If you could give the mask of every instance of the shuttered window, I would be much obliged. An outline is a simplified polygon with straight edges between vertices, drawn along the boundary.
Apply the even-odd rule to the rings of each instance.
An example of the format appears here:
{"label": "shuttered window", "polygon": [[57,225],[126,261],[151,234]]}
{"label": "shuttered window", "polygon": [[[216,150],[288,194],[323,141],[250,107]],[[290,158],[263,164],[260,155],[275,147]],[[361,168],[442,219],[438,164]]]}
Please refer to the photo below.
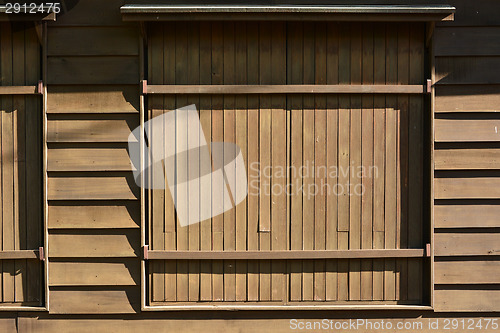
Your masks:
{"label": "shuttered window", "polygon": [[1,182],[0,197],[0,286],[0,309],[13,309],[17,306],[43,306],[43,274],[44,270],[38,247],[43,247],[42,234],[43,226],[42,203],[42,100],[38,83],[41,78],[41,52],[40,45],[34,25],[30,22],[0,22],[0,140],[1,144],[0,175]]}
{"label": "shuttered window", "polygon": [[223,214],[185,227],[179,224],[173,199],[176,194],[167,189],[146,190],[147,257],[147,304],[154,306],[199,305],[284,305],[399,304],[424,305],[429,303],[429,262],[423,250],[429,241],[428,194],[426,152],[429,148],[425,128],[429,117],[428,99],[424,96],[426,74],[425,27],[422,23],[291,22],[168,22],[147,25],[147,83],[146,120],[187,105],[196,105],[206,142],[232,142],[239,146],[244,160],[248,182],[248,195],[245,200]]}

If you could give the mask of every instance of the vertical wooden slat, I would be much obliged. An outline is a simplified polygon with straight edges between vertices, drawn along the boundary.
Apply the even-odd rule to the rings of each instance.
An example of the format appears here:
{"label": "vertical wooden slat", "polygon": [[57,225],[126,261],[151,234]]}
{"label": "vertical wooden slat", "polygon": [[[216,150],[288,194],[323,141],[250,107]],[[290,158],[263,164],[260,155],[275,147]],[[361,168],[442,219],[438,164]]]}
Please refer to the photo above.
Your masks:
{"label": "vertical wooden slat", "polygon": [[[288,39],[287,44],[290,61],[287,65],[290,69],[290,74],[288,77],[288,84],[301,84],[303,80],[303,23],[299,22],[288,22]],[[302,185],[302,177],[296,172],[292,171],[290,181],[292,188],[290,202],[291,209],[290,218],[290,236],[291,240],[290,245],[290,250],[302,250],[303,221],[302,216],[302,204],[303,196],[298,190]],[[302,164],[302,122],[303,118],[302,101],[302,95],[288,95],[291,111],[291,150],[290,163],[292,170],[298,170]],[[289,261],[290,269],[290,301],[300,301],[302,298],[302,261],[297,260]]]}
{"label": "vertical wooden slat", "polygon": [[[386,119],[385,112],[385,96],[376,95],[374,99],[374,140],[373,164],[375,172],[373,180],[373,248],[377,249],[381,249],[385,246],[384,241],[385,211],[384,213],[385,197],[385,133],[386,129],[385,125]],[[376,24],[374,28],[374,84],[385,84],[385,24]],[[373,300],[384,300],[384,259],[373,260]]]}
{"label": "vertical wooden slat", "polygon": [[[326,137],[326,165],[329,170],[332,167],[338,168],[338,95],[327,95],[327,102]],[[338,248],[338,234],[337,230],[338,224],[338,178],[327,176],[327,187],[329,192],[326,199],[326,250],[334,250]],[[339,48],[338,23],[329,22],[327,25],[327,36],[326,45],[327,64],[326,66],[327,84],[338,84],[339,80]],[[332,301],[337,299],[337,272],[338,268],[337,264],[337,260],[326,260],[326,285],[325,292],[327,301]]]}
{"label": "vertical wooden slat", "polygon": [[[175,57],[176,61],[175,70],[176,73],[175,78],[175,84],[187,84],[188,80],[188,58],[188,38],[187,36],[188,24],[183,22],[177,24],[175,32]],[[187,260],[177,260],[177,301],[188,301],[189,297],[188,264]],[[187,150],[188,140],[186,133],[187,129],[187,123],[178,118],[176,121],[176,153]],[[189,250],[189,230],[187,226],[182,226],[177,221],[177,250]],[[187,173],[186,167],[188,163],[186,155],[177,155],[176,160],[177,165],[176,169],[178,179],[186,179]],[[176,194],[175,202],[177,210],[186,211],[185,206],[188,201],[187,193],[178,190]],[[176,104],[176,108],[180,108],[187,105],[187,97],[182,95],[177,97]]]}
{"label": "vertical wooden slat", "polygon": [[[326,161],[326,146],[327,126],[326,95],[315,95],[314,126],[314,169],[315,189],[313,194],[315,199],[314,236],[314,250],[325,250],[326,248],[326,189],[325,185],[328,172]],[[316,23],[315,28],[315,84],[326,84],[327,79],[326,46],[326,23]],[[325,260],[314,260],[314,300],[319,301],[324,301],[326,297]]]}
{"label": "vertical wooden slat", "polygon": [[[212,84],[222,84],[224,71],[223,65],[224,59],[224,54],[223,25],[219,22],[214,22],[212,26]],[[212,96],[212,142],[219,142],[223,141],[223,100],[222,96]],[[223,275],[224,269],[222,260],[214,260],[212,268],[212,289],[214,301],[222,301],[224,296],[224,288]],[[223,250],[223,214],[212,218],[212,249],[220,251]],[[213,187],[212,190],[214,194],[212,197],[222,198],[224,188],[217,188]],[[213,201],[213,205],[217,204]]]}
{"label": "vertical wooden slat", "polygon": [[[211,23],[207,22],[201,22],[199,26],[200,36],[200,84],[211,84]],[[200,262],[200,301],[208,301],[212,300],[212,288],[211,265],[210,261],[205,260]],[[206,142],[210,144],[212,127],[211,118],[211,96],[202,95],[200,98],[199,112],[201,125],[204,133]],[[200,227],[200,249],[203,251],[210,251],[212,248],[212,219],[208,219],[201,222]],[[211,210],[212,203],[211,198],[207,201],[200,201],[200,211]],[[207,185],[200,183],[200,193],[211,190],[211,184]],[[208,188],[203,187],[208,186]]]}
{"label": "vertical wooden slat", "polygon": [[[350,166],[349,170],[350,177],[349,181],[350,193],[350,207],[349,205],[350,216],[349,249],[357,249],[361,248],[361,198],[360,191],[361,180],[357,171],[358,168],[361,164],[361,146],[362,142],[361,121],[361,96],[351,95],[350,154]],[[351,62],[350,66],[351,72],[351,84],[361,84],[362,76],[362,31],[359,25],[353,24],[351,31]],[[360,259],[351,259],[349,266],[349,300],[360,300]]]}
{"label": "vertical wooden slat", "polygon": [[[314,96],[309,94],[303,97],[303,158],[302,162],[307,172],[303,178],[303,210],[302,214],[303,218],[303,250],[314,250],[314,230],[315,224],[314,199],[313,189],[314,185],[314,139],[314,112]],[[303,84],[314,84],[314,77],[315,73],[314,66],[314,61],[315,39],[314,23],[308,22],[304,24],[304,56],[303,69],[304,73]],[[302,295],[304,301],[309,301],[314,299],[314,262],[310,260],[303,261],[303,274]]]}
{"label": "vertical wooden slat", "polygon": [[[247,138],[248,146],[247,173],[249,182],[248,195],[248,213],[247,217],[248,221],[247,233],[248,243],[247,250],[259,250],[259,192],[260,194],[259,173],[260,169],[258,164],[260,155],[259,148],[259,118],[260,114],[259,109],[259,96],[248,96],[248,127]],[[259,79],[258,63],[259,59],[258,53],[259,41],[259,27],[257,22],[247,22],[247,43],[248,47],[247,52],[247,80],[248,84],[259,84]],[[247,297],[248,301],[257,301],[259,298],[259,263],[255,260],[248,261],[247,288]]]}
{"label": "vertical wooden slat", "polygon": [[[286,226],[287,222],[286,201],[286,194],[285,189],[288,179],[287,175],[279,175],[274,173],[271,182],[271,249],[281,251],[286,250]],[[286,112],[285,107],[286,99],[285,95],[273,95],[271,98],[272,113],[271,118],[271,156],[273,170],[286,169],[287,165],[286,156],[286,144],[287,140],[286,125]],[[273,22],[271,28],[272,29],[271,68],[272,84],[286,84],[286,43],[285,22]],[[283,276],[285,269],[285,261],[281,260],[271,262],[272,277],[271,282],[271,299],[274,301],[280,301],[284,299],[284,286],[285,280]]]}
{"label": "vertical wooden slat", "polygon": [[[175,84],[175,71],[171,69],[175,67],[175,27],[173,23],[168,23],[163,26],[163,51],[164,53],[163,80],[165,84]],[[176,193],[171,193],[169,189],[165,188],[164,205],[164,246],[166,250],[175,250],[177,246],[176,243],[176,216],[173,197]],[[164,285],[165,301],[175,301],[177,298],[177,263],[174,261],[165,261],[164,268],[165,272]],[[175,96],[164,96],[163,101],[164,113],[176,108]],[[172,134],[164,132],[164,135]],[[165,153],[167,148],[165,144]]]}
{"label": "vertical wooden slat", "polygon": [[[422,193],[423,185],[423,96],[409,96],[409,140],[408,144],[409,150],[408,154],[409,158],[408,169],[409,176],[408,193],[409,191],[408,212],[408,248],[418,248],[424,246],[422,239],[423,209],[422,203],[423,203]],[[409,83],[414,84],[418,82],[424,82],[424,26],[415,24],[410,26],[410,32]],[[408,259],[408,299],[420,303],[422,299],[422,260],[418,259]]]}
{"label": "vertical wooden slat", "polygon": [[[349,178],[350,152],[349,148],[350,136],[350,124],[351,120],[350,109],[350,100],[348,95],[339,95],[339,111],[338,122],[339,126],[338,145],[338,161],[339,171],[338,181],[339,185],[338,204],[338,249],[346,251],[349,247]],[[341,23],[339,31],[339,84],[350,84],[350,25]],[[347,300],[349,297],[349,279],[348,281],[349,261],[346,259],[338,260],[338,300]]]}
{"label": "vertical wooden slat", "polygon": [[[191,22],[188,26],[188,30],[187,34],[188,42],[187,58],[188,64],[187,72],[188,76],[188,84],[200,84],[200,47],[199,22]],[[198,301],[200,290],[200,261],[196,260],[192,260],[188,262],[189,270],[189,301]],[[194,178],[191,182],[188,192],[190,203],[190,207],[194,207],[189,211],[190,216],[193,215],[199,219],[200,213],[200,199],[199,195],[190,195],[191,191],[198,194],[200,183],[199,179]],[[189,239],[189,243],[188,247],[190,251],[196,251],[200,250],[200,223],[195,223],[188,226]],[[189,157],[188,164],[188,175],[199,175],[200,171],[200,159]],[[200,144],[200,131],[197,129],[188,133],[188,146],[192,147]],[[198,109],[200,100],[198,95],[189,95],[187,105],[194,104]]]}
{"label": "vertical wooden slat", "polygon": [[[235,49],[234,22],[224,22],[224,84],[234,84],[235,78]],[[235,142],[235,95],[224,95],[224,142]],[[224,301],[234,301],[236,289],[235,260],[224,260]],[[224,250],[235,250],[236,241],[235,234],[235,226],[236,218],[234,209],[230,209],[224,213]],[[224,155],[224,164],[232,161]],[[228,181],[234,183],[234,178]]]}
{"label": "vertical wooden slat", "polygon": [[[12,96],[3,96],[2,101],[2,122],[1,126],[2,136],[1,148],[2,152],[2,199],[3,203],[2,212],[2,250],[14,250],[14,213],[17,207],[14,207],[14,156],[17,153],[14,141],[14,123],[13,100]],[[6,24],[1,31],[1,47],[2,51],[1,64],[1,70],[3,85],[13,85],[13,75],[12,28],[10,24]],[[2,290],[3,302],[14,302],[14,263],[11,259],[3,262],[3,285]]]}
{"label": "vertical wooden slat", "polygon": [[[361,249],[371,249],[373,245],[373,179],[369,173],[374,163],[373,159],[374,149],[374,95],[362,95],[362,164],[362,193],[361,197],[362,203]],[[374,78],[374,44],[373,33],[374,25],[369,23],[363,23],[362,39],[362,84],[367,85],[373,84]],[[373,300],[373,260],[361,260],[361,300]]]}
{"label": "vertical wooden slat", "polygon": [[[271,177],[266,177],[265,168],[271,166],[271,124],[272,120],[271,97],[267,95],[261,95],[260,99],[260,196],[259,208],[260,210],[259,222],[260,240],[260,250],[271,250],[270,230],[271,216],[271,197],[270,193],[271,181]],[[271,22],[261,22],[259,28],[259,41],[260,39],[259,60],[260,84],[270,84],[272,79],[271,72],[271,49],[272,45]],[[268,259],[260,262],[260,301],[267,301],[271,300],[271,263]]]}
{"label": "vertical wooden slat", "polygon": [[[400,188],[400,197],[401,203],[399,212],[401,217],[397,237],[399,243],[396,245],[401,248],[406,248],[408,243],[407,239],[408,225],[408,136],[409,124],[408,95],[398,95],[398,108],[400,113],[399,161],[400,165],[399,170],[400,180],[399,184]],[[398,26],[398,84],[408,84],[409,80],[409,24],[403,23]],[[408,276],[407,259],[397,259],[397,271],[400,275],[399,280],[399,299],[407,300],[408,284]]]}
{"label": "vertical wooden slat", "polygon": [[[392,249],[396,247],[396,242],[397,204],[398,200],[396,191],[397,157],[396,155],[398,110],[396,108],[396,97],[389,94],[386,98],[386,144],[385,161],[386,165],[385,180],[386,187],[385,190],[385,248]],[[386,84],[395,84],[397,81],[397,32],[392,25],[386,25]],[[394,259],[385,259],[385,266],[384,293],[384,300],[394,300],[396,297],[395,291],[396,285],[395,274],[396,264]]]}
{"label": "vertical wooden slat", "polygon": [[[235,84],[247,84],[247,31],[245,22],[237,22],[235,25]],[[241,95],[237,95],[235,99],[236,144],[240,147],[242,155],[246,165],[248,164],[247,151],[247,96]],[[236,245],[235,249],[238,251],[245,251],[247,248],[247,199],[246,199],[236,206],[236,224],[235,229]],[[247,281],[246,277],[247,269],[247,261],[236,261],[236,301],[246,301],[247,287]],[[241,186],[237,182],[236,187]]]}

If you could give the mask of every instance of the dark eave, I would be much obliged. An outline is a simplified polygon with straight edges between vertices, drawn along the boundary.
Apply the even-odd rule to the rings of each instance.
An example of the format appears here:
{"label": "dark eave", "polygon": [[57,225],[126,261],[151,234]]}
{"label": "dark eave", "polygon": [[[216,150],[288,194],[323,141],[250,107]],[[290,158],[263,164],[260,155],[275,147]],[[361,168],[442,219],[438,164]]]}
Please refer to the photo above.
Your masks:
{"label": "dark eave", "polygon": [[306,6],[243,6],[233,5],[202,5],[196,6],[174,5],[147,5],[129,4],[121,7],[122,18],[126,21],[174,21],[197,20],[261,20],[284,21],[304,20],[315,21],[319,20],[325,21],[432,21],[453,20],[455,7],[444,5],[371,5],[339,6],[310,5]]}

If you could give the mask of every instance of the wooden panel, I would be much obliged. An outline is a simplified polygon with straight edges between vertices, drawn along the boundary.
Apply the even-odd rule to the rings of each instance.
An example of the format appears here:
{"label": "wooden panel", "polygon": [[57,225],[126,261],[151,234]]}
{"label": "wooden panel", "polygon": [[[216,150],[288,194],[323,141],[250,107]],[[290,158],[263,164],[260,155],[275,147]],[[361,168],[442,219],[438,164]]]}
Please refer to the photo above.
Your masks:
{"label": "wooden panel", "polygon": [[496,84],[500,83],[500,77],[496,74],[500,69],[500,57],[493,56],[489,57],[481,56],[482,57],[436,57],[436,84],[440,85],[443,84]]}
{"label": "wooden panel", "polygon": [[500,111],[500,85],[446,85],[444,86],[436,86],[435,89],[436,94],[435,105],[435,112],[439,113],[442,112],[496,112]]}
{"label": "wooden panel", "polygon": [[131,171],[136,169],[132,167],[127,148],[123,147],[121,148],[58,148],[48,149],[47,154],[48,163],[47,168],[48,171]]}
{"label": "wooden panel", "polygon": [[435,199],[493,199],[500,198],[500,178],[486,177],[477,177],[475,178],[435,178],[434,185]]}
{"label": "wooden panel", "polygon": [[438,289],[434,291],[435,298],[434,305],[435,311],[442,312],[450,311],[461,312],[479,312],[498,311],[498,304],[500,304],[500,290],[497,289],[493,290],[474,290],[456,289],[458,290],[450,289]]}
{"label": "wooden panel", "polygon": [[500,205],[492,204],[466,204],[448,205],[440,204],[434,206],[434,212],[435,228],[470,228],[493,227],[500,227],[500,222],[499,218],[500,214]]}
{"label": "wooden panel", "polygon": [[435,56],[479,56],[484,55],[489,56],[496,55],[500,55],[500,45],[496,41],[500,39],[500,27],[442,27],[435,30],[434,36],[435,40]]}
{"label": "wooden panel", "polygon": [[88,0],[81,2],[74,2],[66,4],[62,6],[63,10],[62,14],[58,15],[57,21],[53,24],[59,26],[100,26],[113,25],[118,26],[123,24],[119,9],[123,4],[123,0],[108,0],[104,2],[100,0]]}
{"label": "wooden panel", "polygon": [[484,148],[482,149],[436,149],[434,153],[434,166],[436,170],[453,170],[480,169],[484,170],[489,169],[498,169],[500,162],[500,149],[494,148]]}
{"label": "wooden panel", "polygon": [[498,26],[500,22],[498,15],[496,15],[500,10],[500,3],[494,0],[477,0],[473,1],[467,0],[454,0],[450,2],[457,8],[455,15],[455,21],[443,22],[438,23],[439,26]]}
{"label": "wooden panel", "polygon": [[49,264],[49,280],[50,286],[102,286],[137,285],[140,281],[140,277],[139,260],[134,259],[122,260],[119,262],[97,262],[93,261],[87,262],[67,262],[51,261]]}
{"label": "wooden panel", "polygon": [[0,319],[0,331],[8,333],[17,333],[18,331],[17,322],[17,318],[15,317],[3,317],[1,318]]}
{"label": "wooden panel", "polygon": [[500,141],[500,119],[435,119],[435,142],[465,142]]}
{"label": "wooden panel", "polygon": [[435,263],[434,278],[434,282],[437,284],[500,284],[500,261],[494,260],[496,261],[440,261]]}
{"label": "wooden panel", "polygon": [[94,203],[85,204],[81,202],[74,203],[72,202],[62,202],[57,205],[53,203],[48,206],[48,227],[52,229],[64,229],[73,228],[77,229],[104,228],[138,228],[140,223],[140,206],[138,202],[131,201],[129,202],[105,202],[100,204]]}
{"label": "wooden panel", "polygon": [[49,257],[70,258],[82,257],[80,258],[90,257],[137,257],[139,253],[139,234],[138,230],[123,230],[118,233],[114,234],[104,231],[98,234],[49,234],[49,241],[50,245],[49,252]]}
{"label": "wooden panel", "polygon": [[104,120],[77,120],[73,119],[69,120],[48,120],[47,142],[127,142],[128,137],[133,129],[138,125],[138,121],[137,117],[124,116],[120,119]]}
{"label": "wooden panel", "polygon": [[74,85],[70,86],[60,85],[52,85],[48,87],[47,104],[48,106],[47,113],[135,113],[139,112],[139,95],[137,85],[96,85],[88,86]]}
{"label": "wooden panel", "polygon": [[69,55],[80,56],[111,55],[138,55],[139,51],[138,34],[138,29],[134,27],[57,27],[55,26],[48,29],[48,43],[47,56],[64,56]]}
{"label": "wooden panel", "polygon": [[137,84],[139,81],[139,68],[138,57],[130,56],[125,56],[121,57],[111,56],[104,57],[100,56],[89,57],[74,56],[70,57],[49,57],[47,63],[48,69],[47,84]]}
{"label": "wooden panel", "polygon": [[128,289],[108,290],[94,290],[90,289],[82,290],[52,289],[50,292],[51,305],[50,314],[113,314],[134,313],[138,311],[139,306],[139,288],[126,288]]}
{"label": "wooden panel", "polygon": [[435,245],[434,254],[437,256],[451,256],[484,255],[498,255],[500,249],[499,234],[493,233],[486,233],[435,233]]}
{"label": "wooden panel", "polygon": [[50,177],[48,180],[48,192],[47,194],[48,200],[130,200],[137,199],[139,191],[132,174],[124,173],[123,175],[115,176],[110,176],[92,177],[88,176],[72,177]]}

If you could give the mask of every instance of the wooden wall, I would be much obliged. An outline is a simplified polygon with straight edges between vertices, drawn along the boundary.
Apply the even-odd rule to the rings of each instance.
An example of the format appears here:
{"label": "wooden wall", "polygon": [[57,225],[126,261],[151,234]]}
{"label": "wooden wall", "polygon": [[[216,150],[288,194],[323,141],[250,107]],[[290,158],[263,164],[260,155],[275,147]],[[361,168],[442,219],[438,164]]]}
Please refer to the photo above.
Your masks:
{"label": "wooden wall", "polygon": [[451,1],[457,7],[456,22],[442,23],[436,28],[434,46],[436,78],[435,98],[435,142],[434,161],[435,171],[434,194],[435,201],[434,218],[435,233],[434,252],[436,259],[434,276],[435,286],[435,308],[439,311],[498,311],[500,302],[499,258],[500,238],[499,230],[500,224],[499,159],[500,137],[498,133],[500,102],[500,81],[497,74],[500,70],[500,19],[497,15],[500,5],[497,1]]}

